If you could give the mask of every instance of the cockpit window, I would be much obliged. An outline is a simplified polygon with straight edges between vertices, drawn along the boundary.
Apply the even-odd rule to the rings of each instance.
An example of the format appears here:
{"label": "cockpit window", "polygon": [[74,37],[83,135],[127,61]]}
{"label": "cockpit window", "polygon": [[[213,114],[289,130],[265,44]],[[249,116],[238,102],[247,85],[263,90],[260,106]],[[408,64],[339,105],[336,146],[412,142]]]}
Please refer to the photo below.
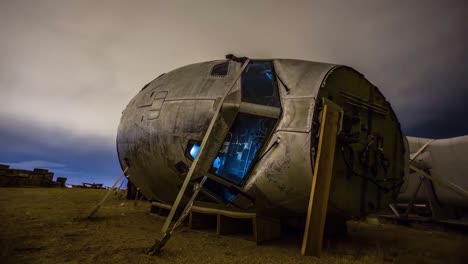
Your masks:
{"label": "cockpit window", "polygon": [[[220,150],[211,167],[211,172],[235,184],[241,184],[248,173],[259,153],[274,127],[276,122],[276,119],[240,113],[236,118]],[[200,142],[189,142],[186,152],[186,156],[193,160],[197,156],[200,148]]]}
{"label": "cockpit window", "polygon": [[211,74],[213,76],[226,76],[228,72],[229,64],[229,62],[226,62],[215,65],[212,69]]}
{"label": "cockpit window", "polygon": [[236,118],[224,142],[212,167],[212,172],[221,177],[236,184],[241,184],[248,173],[253,163],[271,132],[275,125],[276,121],[275,119],[247,114],[240,113]]}
{"label": "cockpit window", "polygon": [[[200,142],[190,141],[186,150],[186,156],[190,159],[192,160],[195,159],[198,154],[200,147]],[[215,168],[219,168],[220,164],[220,159],[218,156],[214,161],[212,167]]]}
{"label": "cockpit window", "polygon": [[[242,73],[241,80],[241,105],[234,121],[230,127],[228,132],[222,131],[225,138],[210,168],[210,175],[216,175],[217,177],[207,180],[205,184],[206,189],[213,195],[218,197],[227,202],[233,202],[239,191],[231,185],[218,180],[222,179],[236,185],[241,185],[245,183],[250,173],[258,159],[260,153],[268,139],[272,134],[278,120],[278,116],[274,116],[261,111],[252,111],[252,109],[265,109],[276,108],[281,114],[281,106],[277,83],[272,61],[251,61]],[[196,158],[200,151],[201,145],[201,141],[190,141],[185,152],[186,157],[192,160]],[[212,76],[222,76],[228,73],[229,62],[224,62],[213,66],[211,73]]]}
{"label": "cockpit window", "polygon": [[249,63],[246,69],[242,75],[242,101],[245,102],[276,107],[280,107],[280,101],[277,87],[276,78],[275,79],[272,63],[271,61],[253,61]]}

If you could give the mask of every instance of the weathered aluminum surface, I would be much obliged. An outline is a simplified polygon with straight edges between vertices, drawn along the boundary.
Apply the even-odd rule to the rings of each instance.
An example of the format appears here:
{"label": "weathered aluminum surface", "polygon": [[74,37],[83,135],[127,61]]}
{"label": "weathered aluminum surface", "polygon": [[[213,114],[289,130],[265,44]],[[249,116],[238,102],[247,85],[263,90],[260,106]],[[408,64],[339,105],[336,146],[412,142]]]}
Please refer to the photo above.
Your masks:
{"label": "weathered aluminum surface", "polygon": [[[428,172],[432,177],[455,184],[461,188],[468,189],[468,179],[467,175],[468,169],[468,136],[434,140],[415,158],[413,163],[415,166]],[[434,192],[441,206],[449,207],[454,206],[468,208],[468,200],[465,196],[461,195],[452,189],[440,184],[436,182],[431,182],[432,186],[429,190]],[[402,192],[399,197],[400,201],[405,202],[409,201],[419,182],[419,176],[415,173],[411,173],[406,180],[407,184],[402,188]],[[424,145],[433,139],[411,137],[407,137],[409,144],[410,152],[415,153]],[[426,193],[420,190],[417,197],[417,202],[427,203]]]}

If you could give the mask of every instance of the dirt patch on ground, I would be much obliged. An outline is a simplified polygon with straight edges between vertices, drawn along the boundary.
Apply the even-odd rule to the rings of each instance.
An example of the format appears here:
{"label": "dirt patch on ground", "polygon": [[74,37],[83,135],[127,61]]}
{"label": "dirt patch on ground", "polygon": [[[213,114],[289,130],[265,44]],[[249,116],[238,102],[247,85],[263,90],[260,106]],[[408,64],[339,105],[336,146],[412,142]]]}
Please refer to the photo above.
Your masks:
{"label": "dirt patch on ground", "polygon": [[83,219],[106,192],[102,190],[30,188],[0,188],[0,263],[204,263],[465,263],[468,259],[468,237],[460,234],[432,231],[416,230],[399,226],[378,224],[374,225],[357,222],[349,222],[349,238],[344,241],[334,241],[326,243],[322,258],[304,257],[300,255],[301,236],[289,236],[281,240],[257,246],[252,242],[236,237],[217,236],[216,234],[191,231],[184,228],[179,229],[165,247],[161,256],[149,257],[143,251],[153,243],[164,222],[163,218],[149,214],[149,203],[140,201],[137,207],[130,201],[124,206],[119,205],[124,201],[111,196],[92,221]]}

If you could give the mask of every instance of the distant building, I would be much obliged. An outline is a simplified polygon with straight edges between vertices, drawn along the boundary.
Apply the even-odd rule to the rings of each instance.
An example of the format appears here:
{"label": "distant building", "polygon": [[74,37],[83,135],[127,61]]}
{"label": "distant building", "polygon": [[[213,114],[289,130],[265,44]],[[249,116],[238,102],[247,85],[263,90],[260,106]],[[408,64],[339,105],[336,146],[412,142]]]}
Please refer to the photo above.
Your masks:
{"label": "distant building", "polygon": [[105,189],[107,188],[102,185],[104,184],[94,183],[89,183],[83,182],[82,185],[72,185],[72,188],[82,188],[99,189]]}
{"label": "distant building", "polygon": [[53,181],[53,177],[54,173],[46,169],[35,168],[33,171],[28,170],[14,169],[10,168],[9,165],[0,164],[0,187],[65,187],[65,183],[68,178],[62,177],[58,177],[57,181]]}

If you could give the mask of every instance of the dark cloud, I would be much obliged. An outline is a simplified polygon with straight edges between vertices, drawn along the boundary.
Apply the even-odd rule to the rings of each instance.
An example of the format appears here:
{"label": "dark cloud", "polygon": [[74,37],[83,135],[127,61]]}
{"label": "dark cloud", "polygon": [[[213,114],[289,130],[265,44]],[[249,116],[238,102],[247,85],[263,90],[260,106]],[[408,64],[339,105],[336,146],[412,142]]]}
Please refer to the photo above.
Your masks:
{"label": "dark cloud", "polygon": [[465,101],[464,101],[467,96],[454,98],[452,102],[448,102],[447,105],[443,106],[435,104],[433,105],[428,105],[420,108],[420,112],[425,114],[424,118],[421,118],[421,121],[414,125],[410,125],[406,127],[403,127],[405,134],[409,136],[414,136],[430,138],[446,138],[464,135],[468,135],[468,116],[468,108]]}
{"label": "dark cloud", "polygon": [[49,169],[54,172],[56,176],[63,176],[68,177],[68,183],[80,184],[82,182],[97,182],[109,185],[117,178],[120,172],[120,168],[116,154],[115,146],[103,143],[102,138],[92,137],[76,137],[63,128],[52,127],[46,128],[34,123],[30,122],[14,120],[0,116],[0,121],[2,125],[0,128],[0,163],[8,164],[12,167],[22,169],[45,168]]}

